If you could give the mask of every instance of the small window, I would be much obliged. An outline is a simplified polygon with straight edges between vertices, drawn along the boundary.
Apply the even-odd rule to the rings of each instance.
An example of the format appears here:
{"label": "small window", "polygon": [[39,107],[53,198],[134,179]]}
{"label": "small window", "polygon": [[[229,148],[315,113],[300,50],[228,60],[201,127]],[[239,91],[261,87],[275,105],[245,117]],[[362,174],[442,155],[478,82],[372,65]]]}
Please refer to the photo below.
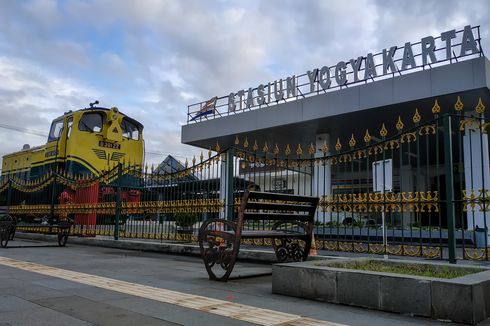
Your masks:
{"label": "small window", "polygon": [[61,135],[61,134],[63,127],[63,119],[61,119],[53,121],[50,131],[48,139],[48,142],[58,140]]}
{"label": "small window", "polygon": [[69,117],[67,123],[67,138],[69,138],[71,134],[73,122],[73,117]]}
{"label": "small window", "polygon": [[136,125],[126,119],[123,119],[121,124],[122,130],[122,136],[129,139],[135,140],[139,140],[139,131]]}
{"label": "small window", "polygon": [[96,132],[100,132],[102,131],[103,123],[103,118],[102,114],[98,113],[85,113],[80,120],[78,127],[80,131]]}

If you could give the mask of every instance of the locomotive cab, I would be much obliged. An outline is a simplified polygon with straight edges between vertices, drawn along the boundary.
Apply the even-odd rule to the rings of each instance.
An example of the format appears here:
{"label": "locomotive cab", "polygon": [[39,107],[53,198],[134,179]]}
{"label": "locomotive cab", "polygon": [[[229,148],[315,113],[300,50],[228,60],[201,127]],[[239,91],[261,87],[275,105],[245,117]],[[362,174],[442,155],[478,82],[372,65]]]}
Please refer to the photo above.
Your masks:
{"label": "locomotive cab", "polygon": [[64,170],[67,174],[82,176],[98,175],[112,168],[120,162],[130,162],[134,167],[142,166],[144,150],[143,132],[143,125],[131,118],[119,112],[117,108],[108,109],[91,105],[89,108],[67,113],[53,120],[48,136],[47,143],[42,146],[27,149],[3,156],[2,176],[12,174],[22,178],[34,179],[43,175],[50,170]]}

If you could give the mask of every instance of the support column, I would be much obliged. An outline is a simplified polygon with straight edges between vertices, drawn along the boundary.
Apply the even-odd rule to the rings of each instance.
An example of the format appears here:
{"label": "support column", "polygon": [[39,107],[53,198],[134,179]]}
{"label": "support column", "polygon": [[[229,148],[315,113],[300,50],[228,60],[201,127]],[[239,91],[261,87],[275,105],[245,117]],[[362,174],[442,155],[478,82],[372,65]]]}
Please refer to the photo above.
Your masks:
{"label": "support column", "polygon": [[[490,168],[489,161],[488,138],[488,134],[481,134],[480,129],[476,124],[469,126],[465,126],[465,133],[463,137],[464,155],[465,188],[468,193],[472,191],[477,197],[480,193],[480,189],[490,189]],[[490,222],[489,218],[490,214],[482,211],[476,206],[474,212],[468,205],[467,216],[468,229],[473,230],[477,227],[481,228],[490,227]]]}
{"label": "support column", "polygon": [[448,233],[448,257],[450,263],[456,263],[456,252],[455,229],[455,216],[454,193],[453,161],[452,150],[452,134],[451,115],[444,116],[444,150],[445,158],[444,162],[445,168],[446,196],[446,209]]}
{"label": "support column", "polygon": [[220,213],[220,218],[233,219],[234,207],[233,185],[234,175],[234,153],[233,149],[229,149],[226,153],[222,155],[221,159],[220,176],[220,199],[224,204],[224,209]]}
{"label": "support column", "polygon": [[[313,187],[312,195],[322,198],[330,196],[331,192],[331,165],[325,165],[319,164],[314,166],[311,180]],[[322,149],[325,143],[329,146],[330,135],[325,133],[326,134],[318,134],[316,137],[316,151],[314,155],[315,158],[323,158],[324,156],[328,156],[331,152],[324,153]],[[321,222],[325,222],[323,216],[328,217],[330,216],[328,214],[321,211],[319,208],[316,213],[315,219]]]}

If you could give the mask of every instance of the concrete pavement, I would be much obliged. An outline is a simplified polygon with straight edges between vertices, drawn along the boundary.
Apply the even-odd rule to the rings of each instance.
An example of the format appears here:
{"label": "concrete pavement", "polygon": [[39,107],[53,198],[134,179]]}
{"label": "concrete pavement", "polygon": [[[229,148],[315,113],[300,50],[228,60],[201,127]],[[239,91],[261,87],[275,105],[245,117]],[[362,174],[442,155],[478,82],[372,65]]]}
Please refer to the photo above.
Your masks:
{"label": "concrete pavement", "polygon": [[[208,298],[209,303],[231,303],[230,307],[249,309],[247,314],[259,317],[263,309],[273,310],[270,314],[279,316],[283,314],[305,316],[301,319],[311,325],[324,322],[348,325],[436,325],[441,323],[427,319],[398,315],[271,294],[271,276],[256,277],[231,280],[227,283],[209,281],[201,260],[194,257],[69,244],[66,248],[52,247],[39,248],[34,246],[53,244],[35,240],[17,239],[11,244],[19,246],[30,245],[23,248],[19,247],[0,250],[0,325],[222,325],[252,325],[246,321],[189,307],[189,298],[197,296]],[[233,274],[240,275],[262,274],[271,271],[271,265],[239,262]],[[184,299],[170,302],[159,298],[173,290]],[[149,289],[155,293],[153,298],[138,296],[137,291],[142,288]],[[101,287],[100,278],[109,279],[113,287]],[[82,275],[70,272],[84,273],[85,283],[75,280]],[[6,258],[14,259],[16,263],[8,267]],[[56,268],[46,275],[41,273],[42,269],[50,271],[49,267]],[[36,263],[40,265],[22,264],[24,262]],[[134,289],[124,294],[126,288]]]}

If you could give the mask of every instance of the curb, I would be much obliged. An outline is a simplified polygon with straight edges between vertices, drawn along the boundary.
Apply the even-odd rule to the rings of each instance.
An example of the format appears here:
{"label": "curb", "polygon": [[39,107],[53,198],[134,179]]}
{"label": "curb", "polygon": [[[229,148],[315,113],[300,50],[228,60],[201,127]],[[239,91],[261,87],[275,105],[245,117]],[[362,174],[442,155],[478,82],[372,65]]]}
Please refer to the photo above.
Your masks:
{"label": "curb", "polygon": [[[172,254],[184,255],[200,257],[200,250],[199,246],[194,244],[172,243],[167,242],[159,243],[146,241],[130,240],[116,240],[105,238],[85,238],[72,236],[68,238],[67,245],[74,244],[80,245],[112,248],[128,250],[132,250]],[[244,261],[250,261],[272,263],[277,263],[276,256],[274,251],[240,248],[238,259]],[[57,242],[57,236],[41,234],[16,232],[15,238],[37,240],[42,241]],[[335,257],[323,256],[310,256],[308,260],[327,259]]]}

